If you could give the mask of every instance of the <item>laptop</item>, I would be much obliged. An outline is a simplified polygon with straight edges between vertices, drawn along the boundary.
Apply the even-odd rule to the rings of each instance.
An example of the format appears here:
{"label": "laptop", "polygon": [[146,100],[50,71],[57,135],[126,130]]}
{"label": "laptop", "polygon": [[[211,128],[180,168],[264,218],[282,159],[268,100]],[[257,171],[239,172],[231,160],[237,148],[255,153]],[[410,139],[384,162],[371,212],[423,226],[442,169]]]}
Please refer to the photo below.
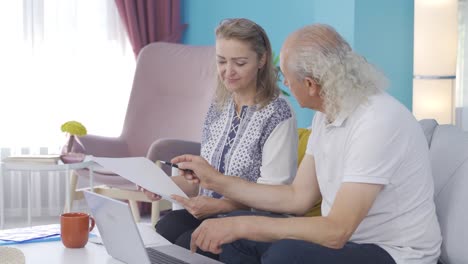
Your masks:
{"label": "laptop", "polygon": [[[171,264],[194,263],[222,263],[220,262],[199,254],[193,253],[189,250],[170,243],[162,237],[160,241],[166,241],[164,245],[145,247],[135,222],[128,204],[99,194],[88,191],[84,191],[84,196],[94,218],[103,242],[108,254],[114,258],[129,264],[142,264],[165,263]],[[156,236],[159,236],[154,230]]]}

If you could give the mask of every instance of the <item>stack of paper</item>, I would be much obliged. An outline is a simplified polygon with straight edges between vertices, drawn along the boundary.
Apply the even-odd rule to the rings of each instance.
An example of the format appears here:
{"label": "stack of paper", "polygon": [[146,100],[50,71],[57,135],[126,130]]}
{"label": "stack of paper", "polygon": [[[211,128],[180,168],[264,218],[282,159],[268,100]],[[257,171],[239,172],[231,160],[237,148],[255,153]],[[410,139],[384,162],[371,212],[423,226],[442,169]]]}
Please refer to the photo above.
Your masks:
{"label": "stack of paper", "polygon": [[26,163],[31,163],[52,164],[57,164],[60,158],[60,155],[56,154],[50,154],[46,155],[26,155],[10,156],[3,159],[2,162],[7,163],[15,162]]}
{"label": "stack of paper", "polygon": [[[60,224],[49,224],[51,225],[32,226],[34,227],[19,228],[0,230],[0,246],[14,244],[40,242],[57,241],[61,240],[60,231]],[[96,235],[91,233],[90,232],[89,237],[93,237]]]}
{"label": "stack of paper", "polygon": [[0,245],[12,244],[21,243],[35,242],[48,241],[53,241],[60,240],[60,224],[53,224],[51,225],[46,225],[38,226],[23,228],[18,228],[12,229],[0,230]]}

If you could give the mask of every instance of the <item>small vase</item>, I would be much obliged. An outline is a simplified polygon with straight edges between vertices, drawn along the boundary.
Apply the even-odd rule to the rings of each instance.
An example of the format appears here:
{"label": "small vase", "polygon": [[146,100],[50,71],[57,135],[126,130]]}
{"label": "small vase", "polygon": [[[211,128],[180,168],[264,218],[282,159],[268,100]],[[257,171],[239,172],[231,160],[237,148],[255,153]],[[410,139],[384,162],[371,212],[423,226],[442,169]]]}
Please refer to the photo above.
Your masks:
{"label": "small vase", "polygon": [[82,162],[85,158],[85,149],[83,145],[77,136],[73,135],[68,135],[66,143],[62,148],[61,154],[60,158],[62,162],[66,164]]}
{"label": "small vase", "polygon": [[65,154],[61,154],[60,157],[61,161],[66,164],[77,163],[82,162],[85,158],[85,154],[83,153],[67,153]]}

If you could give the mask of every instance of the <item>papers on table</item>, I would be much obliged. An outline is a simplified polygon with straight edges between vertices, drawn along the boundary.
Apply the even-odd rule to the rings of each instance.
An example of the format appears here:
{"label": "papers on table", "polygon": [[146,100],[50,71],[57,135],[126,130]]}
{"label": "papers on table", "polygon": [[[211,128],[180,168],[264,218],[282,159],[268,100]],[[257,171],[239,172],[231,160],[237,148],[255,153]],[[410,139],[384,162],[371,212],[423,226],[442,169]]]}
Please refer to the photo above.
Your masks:
{"label": "papers on table", "polygon": [[102,166],[105,169],[113,172],[138,185],[148,190],[161,196],[165,199],[175,203],[177,202],[169,197],[174,194],[187,198],[187,196],[162,169],[158,167],[155,163],[144,157],[109,158],[105,157],[91,157],[90,159]]}
{"label": "papers on table", "polygon": [[12,229],[0,230],[0,241],[8,242],[13,243],[18,243],[31,242],[37,240],[48,238],[53,238],[53,237],[57,238],[56,240],[60,239],[60,224],[53,224],[51,225],[46,225],[38,226],[23,228],[18,228]]}
{"label": "papers on table", "polygon": [[[48,225],[44,225],[22,228],[16,228],[12,229],[0,230],[0,246],[15,244],[25,243],[42,242],[57,241],[61,240],[60,233],[60,224],[52,224]],[[94,237],[95,235],[90,233],[89,237]]]}
{"label": "papers on table", "polygon": [[34,239],[47,237],[61,234],[60,233],[60,225],[56,224],[51,224],[53,225],[48,225],[38,226],[23,228],[19,228],[3,230],[0,231],[0,240],[8,241],[21,242]]}

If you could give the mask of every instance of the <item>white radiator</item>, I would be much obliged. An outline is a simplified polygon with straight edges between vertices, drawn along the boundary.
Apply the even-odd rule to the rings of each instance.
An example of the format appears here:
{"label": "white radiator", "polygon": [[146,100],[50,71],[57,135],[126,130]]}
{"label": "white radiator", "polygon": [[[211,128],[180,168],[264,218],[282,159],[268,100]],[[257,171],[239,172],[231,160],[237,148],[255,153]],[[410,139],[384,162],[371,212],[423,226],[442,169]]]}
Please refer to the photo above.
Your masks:
{"label": "white radiator", "polygon": [[[2,172],[3,178],[3,190],[0,189],[0,199],[4,199],[4,208],[5,218],[26,216],[28,207],[27,190],[27,178],[29,174],[31,178],[31,208],[32,217],[43,216],[50,216],[59,215],[63,210],[65,202],[66,184],[65,172],[44,172],[4,171]],[[6,148],[1,148],[1,159],[11,155],[30,154],[41,154],[58,153],[58,148],[51,150],[51,148]]]}

